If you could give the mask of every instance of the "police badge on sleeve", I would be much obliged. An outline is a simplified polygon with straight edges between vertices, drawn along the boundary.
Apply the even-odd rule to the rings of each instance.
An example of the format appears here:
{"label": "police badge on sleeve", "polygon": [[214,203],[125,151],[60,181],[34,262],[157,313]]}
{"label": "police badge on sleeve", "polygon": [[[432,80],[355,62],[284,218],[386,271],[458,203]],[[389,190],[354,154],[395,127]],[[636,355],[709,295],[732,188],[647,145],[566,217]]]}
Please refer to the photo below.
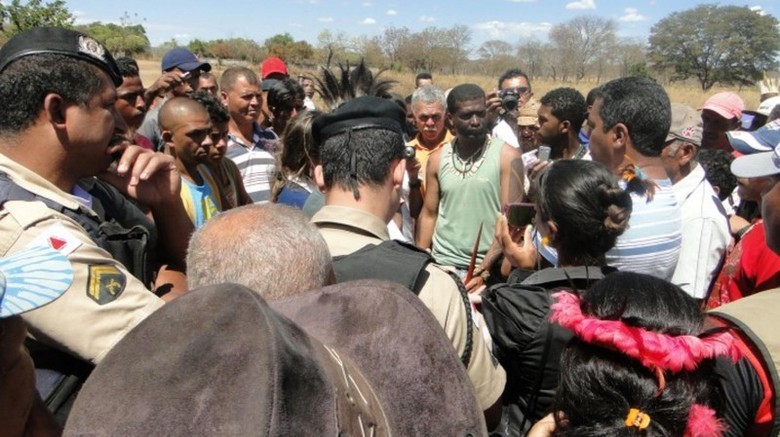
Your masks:
{"label": "police badge on sleeve", "polygon": [[99,305],[103,305],[112,302],[118,298],[124,290],[126,285],[126,277],[118,268],[112,265],[90,265],[89,269],[87,289],[87,295]]}

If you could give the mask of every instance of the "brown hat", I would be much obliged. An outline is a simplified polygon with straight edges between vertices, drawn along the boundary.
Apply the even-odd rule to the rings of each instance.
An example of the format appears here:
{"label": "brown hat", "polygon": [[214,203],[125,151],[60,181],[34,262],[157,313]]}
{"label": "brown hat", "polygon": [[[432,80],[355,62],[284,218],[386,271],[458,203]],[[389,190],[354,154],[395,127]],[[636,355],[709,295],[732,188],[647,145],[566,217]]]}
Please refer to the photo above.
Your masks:
{"label": "brown hat", "polygon": [[[396,285],[364,281],[334,286],[274,303],[274,310],[255,293],[245,287],[229,284],[196,289],[161,308],[140,324],[112,349],[84,385],[66,425],[65,435],[361,435],[449,435],[484,434],[484,421],[462,365],[435,319],[412,293]],[[275,311],[290,313],[291,321]]]}
{"label": "brown hat", "polygon": [[387,415],[390,427],[398,436],[449,436],[484,435],[486,427],[470,380],[450,341],[428,308],[411,291],[396,283],[372,280],[346,282],[286,299],[270,302],[273,308],[293,320],[316,338],[351,357],[371,383]]}
{"label": "brown hat", "polygon": [[517,122],[518,126],[527,126],[536,125],[538,118],[538,111],[540,104],[532,97],[518,110],[518,117]]}
{"label": "brown hat", "polygon": [[667,136],[666,141],[668,142],[675,139],[701,147],[702,133],[700,113],[691,107],[680,103],[671,103],[671,117],[672,115],[670,130]]}

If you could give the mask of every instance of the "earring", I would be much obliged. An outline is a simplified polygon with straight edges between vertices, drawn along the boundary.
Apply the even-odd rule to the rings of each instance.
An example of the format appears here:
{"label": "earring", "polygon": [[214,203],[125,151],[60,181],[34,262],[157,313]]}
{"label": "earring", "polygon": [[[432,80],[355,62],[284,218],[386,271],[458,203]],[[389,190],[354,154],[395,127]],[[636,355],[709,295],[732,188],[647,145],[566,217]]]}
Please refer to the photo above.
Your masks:
{"label": "earring", "polygon": [[543,236],[541,239],[541,244],[544,246],[548,246],[550,242],[550,238],[547,236]]}

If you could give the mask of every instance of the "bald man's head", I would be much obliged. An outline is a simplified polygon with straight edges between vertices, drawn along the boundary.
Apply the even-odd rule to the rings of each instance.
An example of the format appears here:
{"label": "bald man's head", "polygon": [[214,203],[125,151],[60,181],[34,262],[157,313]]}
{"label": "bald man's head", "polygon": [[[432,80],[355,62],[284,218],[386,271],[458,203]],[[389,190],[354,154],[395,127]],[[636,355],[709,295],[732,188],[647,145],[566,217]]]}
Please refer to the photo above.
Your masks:
{"label": "bald man's head", "polygon": [[198,102],[190,98],[184,97],[175,97],[165,101],[160,110],[158,120],[161,131],[166,130],[172,130],[186,118],[194,114],[202,114],[208,117],[208,113],[205,107]]}
{"label": "bald man's head", "polygon": [[197,230],[191,239],[187,259],[187,275],[190,288],[227,282],[244,285],[256,291],[267,300],[278,299],[327,285],[332,271],[331,257],[327,245],[316,228],[300,210],[279,204],[259,204],[240,207],[222,213]]}

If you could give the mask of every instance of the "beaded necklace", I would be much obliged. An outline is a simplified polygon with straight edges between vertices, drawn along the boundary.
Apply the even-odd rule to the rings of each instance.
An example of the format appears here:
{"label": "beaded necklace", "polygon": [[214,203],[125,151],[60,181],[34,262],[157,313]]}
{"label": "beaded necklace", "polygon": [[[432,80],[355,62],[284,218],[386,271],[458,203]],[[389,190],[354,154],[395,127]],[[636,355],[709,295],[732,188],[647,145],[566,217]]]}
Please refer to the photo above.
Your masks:
{"label": "beaded necklace", "polygon": [[460,158],[458,151],[455,146],[459,146],[459,142],[457,139],[453,142],[452,159],[452,165],[457,174],[463,179],[475,174],[483,163],[485,159],[484,153],[487,148],[488,143],[490,139],[489,135],[481,147],[465,160]]}

